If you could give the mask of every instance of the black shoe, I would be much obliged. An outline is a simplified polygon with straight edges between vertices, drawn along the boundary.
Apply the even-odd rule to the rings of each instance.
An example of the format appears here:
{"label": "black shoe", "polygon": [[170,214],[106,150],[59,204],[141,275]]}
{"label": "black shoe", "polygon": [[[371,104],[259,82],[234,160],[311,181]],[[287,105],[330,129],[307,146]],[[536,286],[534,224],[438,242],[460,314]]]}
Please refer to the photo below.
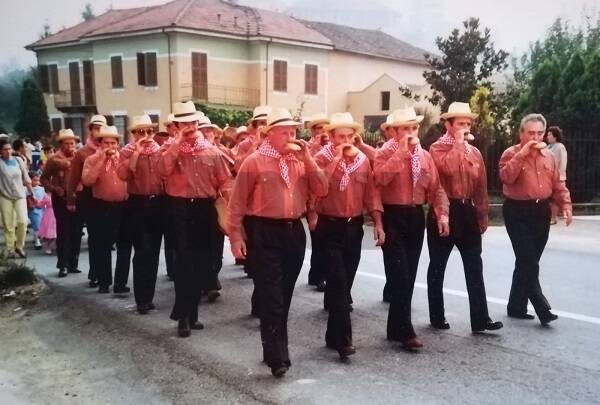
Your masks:
{"label": "black shoe", "polygon": [[98,289],[98,293],[105,294],[109,293],[109,286],[104,286],[100,285]]}
{"label": "black shoe", "polygon": [[204,325],[200,322],[199,321],[195,321],[190,323],[190,328],[193,330],[200,330],[204,329]]}
{"label": "black shoe", "polygon": [[289,368],[283,365],[282,366],[274,367],[271,368],[272,375],[277,378],[281,378],[282,377],[287,373],[288,369]]}
{"label": "black shoe", "polygon": [[326,283],[323,279],[322,281],[319,281],[316,285],[316,290],[319,292],[324,292],[326,288]]}
{"label": "black shoe", "polygon": [[151,303],[147,304],[148,311],[149,310],[155,310],[156,308],[154,304],[152,303]]}
{"label": "black shoe", "polygon": [[431,326],[436,329],[445,330],[451,329],[450,328],[450,326],[448,322],[444,319],[443,321],[439,322],[437,322],[431,321]]}
{"label": "black shoe", "polygon": [[518,319],[531,320],[535,319],[535,316],[527,313],[521,313],[523,314],[516,313],[512,313],[508,312],[507,315],[509,317]]}
{"label": "black shoe", "polygon": [[472,330],[473,333],[478,333],[482,332],[486,330],[492,331],[501,329],[503,327],[503,323],[499,321],[494,322],[492,321],[488,321],[484,327],[480,329],[479,328],[473,329]]}
{"label": "black shoe", "polygon": [[70,269],[66,270],[69,272],[67,273],[76,274],[82,273],[82,271],[76,268],[74,269]]}
{"label": "black shoe", "polygon": [[212,302],[211,303],[216,301],[219,296],[220,298],[220,292],[217,290],[210,290],[209,292],[208,290],[207,296],[208,302]]}
{"label": "black shoe", "polygon": [[113,291],[115,294],[128,293],[130,292],[130,288],[126,286],[115,286],[113,289]]}
{"label": "black shoe", "polygon": [[188,337],[190,336],[191,332],[190,324],[188,320],[187,319],[183,319],[178,321],[178,336],[183,338]]}
{"label": "black shoe", "polygon": [[545,314],[546,315],[540,317],[540,321],[543,326],[547,326],[549,323],[558,319],[558,315],[554,314],[549,311]]}
{"label": "black shoe", "polygon": [[60,268],[58,273],[58,277],[61,278],[63,278],[67,276],[67,270],[64,268]]}
{"label": "black shoe", "polygon": [[90,288],[95,288],[99,286],[99,282],[96,280],[90,280],[88,286]]}
{"label": "black shoe", "polygon": [[140,315],[144,315],[148,313],[149,307],[148,309],[148,304],[138,304],[137,307],[137,311]]}
{"label": "black shoe", "polygon": [[356,350],[354,346],[350,345],[338,350],[338,353],[340,357],[341,360],[346,359],[351,355],[355,354],[356,352]]}

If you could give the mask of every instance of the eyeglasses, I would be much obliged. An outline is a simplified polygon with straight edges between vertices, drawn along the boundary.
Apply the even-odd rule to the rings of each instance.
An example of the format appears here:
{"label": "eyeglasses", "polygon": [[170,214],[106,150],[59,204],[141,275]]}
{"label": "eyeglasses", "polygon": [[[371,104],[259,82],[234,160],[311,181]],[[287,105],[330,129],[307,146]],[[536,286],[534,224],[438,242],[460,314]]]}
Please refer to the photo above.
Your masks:
{"label": "eyeglasses", "polygon": [[140,129],[134,130],[131,132],[142,135],[145,134],[150,135],[154,133],[154,131],[152,128],[149,128],[145,129]]}

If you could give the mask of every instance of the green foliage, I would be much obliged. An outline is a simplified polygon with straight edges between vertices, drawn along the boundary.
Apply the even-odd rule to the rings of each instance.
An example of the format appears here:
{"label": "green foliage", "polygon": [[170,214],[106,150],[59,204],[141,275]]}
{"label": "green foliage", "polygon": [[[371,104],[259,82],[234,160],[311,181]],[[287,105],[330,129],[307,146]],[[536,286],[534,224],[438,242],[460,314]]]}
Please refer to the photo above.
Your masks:
{"label": "green foliage", "polygon": [[31,77],[31,72],[19,68],[15,68],[5,64],[3,71],[0,75],[0,126],[3,128],[2,133],[7,133],[12,130],[17,118],[22,84],[25,79]]}
{"label": "green foliage", "polygon": [[81,14],[82,19],[87,22],[95,18],[95,14],[91,4],[87,2]]}
{"label": "green foliage", "polygon": [[217,125],[222,128],[226,126],[235,127],[246,125],[249,118],[251,118],[251,111],[243,110],[226,109],[210,107],[206,105],[196,103],[196,108],[201,111],[210,119],[212,123]]}
{"label": "green foliage", "polygon": [[436,37],[436,44],[442,55],[438,57],[434,55],[426,55],[426,59],[433,69],[423,72],[424,78],[433,90],[432,96],[427,98],[433,105],[440,105],[444,112],[452,101],[468,101],[479,86],[491,87],[490,78],[494,73],[501,72],[508,66],[506,61],[508,54],[502,50],[496,51],[492,42],[489,28],[484,28],[482,33],[478,18],[471,18],[463,22],[463,30],[454,29],[448,38]]}
{"label": "green foliage", "polygon": [[47,21],[46,21],[43,26],[43,28],[42,32],[39,33],[39,38],[42,39],[48,38],[52,34],[50,30],[50,26]]}
{"label": "green foliage", "polygon": [[0,262],[0,289],[3,289],[33,284],[37,281],[37,277],[35,275],[34,270],[24,265],[2,260]]}
{"label": "green foliage", "polygon": [[15,127],[16,132],[22,137],[28,137],[33,141],[45,136],[50,136],[50,131],[49,120],[42,92],[35,80],[28,78],[23,82],[20,99],[20,106]]}

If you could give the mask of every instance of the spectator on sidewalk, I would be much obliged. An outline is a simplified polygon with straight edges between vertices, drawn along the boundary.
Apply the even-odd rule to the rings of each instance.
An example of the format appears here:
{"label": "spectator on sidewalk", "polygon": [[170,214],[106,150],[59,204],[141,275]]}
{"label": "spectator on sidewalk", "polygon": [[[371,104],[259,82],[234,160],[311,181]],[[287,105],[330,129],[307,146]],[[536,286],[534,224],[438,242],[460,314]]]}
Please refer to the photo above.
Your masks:
{"label": "spectator on sidewalk", "polygon": [[24,248],[27,225],[28,220],[27,215],[26,190],[31,192],[31,180],[28,174],[25,161],[18,157],[12,156],[12,149],[10,144],[5,140],[0,140],[1,159],[0,166],[0,208],[4,230],[7,256],[14,258],[15,254],[24,259],[26,255]]}
{"label": "spectator on sidewalk", "polygon": [[[44,253],[48,255],[52,255],[56,245],[57,232],[56,221],[53,208],[51,195],[49,192],[45,192],[44,197],[35,205],[39,208],[44,209],[39,228],[39,237],[42,241]],[[58,277],[61,277],[60,273]]]}
{"label": "spectator on sidewalk", "polygon": [[[559,171],[560,177],[560,181],[566,184],[567,155],[567,151],[563,143],[563,133],[560,127],[556,126],[553,126],[548,128],[546,136],[546,141],[548,148],[554,155]],[[550,205],[551,209],[551,223],[552,225],[557,223],[557,219],[559,208],[557,204],[552,201]]]}
{"label": "spectator on sidewalk", "polygon": [[40,178],[34,171],[30,171],[29,175],[32,185],[32,190],[30,194],[29,192],[27,197],[28,205],[28,215],[34,235],[34,246],[36,250],[40,250],[42,247],[41,241],[39,235],[38,235],[43,214],[44,214],[44,208],[38,205],[44,199],[46,192],[44,188],[40,184]]}

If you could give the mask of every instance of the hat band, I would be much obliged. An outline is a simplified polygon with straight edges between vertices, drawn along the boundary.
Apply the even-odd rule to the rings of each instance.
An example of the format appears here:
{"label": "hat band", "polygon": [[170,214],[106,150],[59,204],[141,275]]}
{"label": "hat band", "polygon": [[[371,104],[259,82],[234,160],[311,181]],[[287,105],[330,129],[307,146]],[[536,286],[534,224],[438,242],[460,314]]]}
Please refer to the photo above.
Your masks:
{"label": "hat band", "polygon": [[272,126],[282,122],[289,121],[294,121],[290,118],[283,118],[278,120],[277,120],[269,124],[268,126]]}
{"label": "hat band", "polygon": [[264,114],[260,114],[253,117],[252,120],[256,120],[260,118],[266,117],[267,115],[265,112]]}
{"label": "hat band", "polygon": [[195,111],[193,112],[184,113],[178,114],[174,114],[174,117],[177,118],[191,116],[197,114],[197,111]]}

